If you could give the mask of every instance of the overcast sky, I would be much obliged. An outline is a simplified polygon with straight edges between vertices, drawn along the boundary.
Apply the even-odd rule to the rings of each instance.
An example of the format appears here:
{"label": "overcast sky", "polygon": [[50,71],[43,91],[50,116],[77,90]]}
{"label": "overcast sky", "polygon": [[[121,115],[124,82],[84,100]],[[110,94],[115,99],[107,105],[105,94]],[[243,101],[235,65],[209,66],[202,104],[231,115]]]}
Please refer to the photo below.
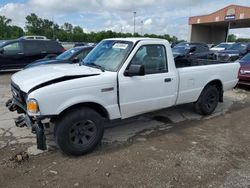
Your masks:
{"label": "overcast sky", "polygon": [[[0,14],[12,19],[14,24],[24,27],[25,23],[25,17],[31,13],[36,13],[38,16],[52,20],[60,25],[66,22],[81,26],[86,32],[93,31],[108,30],[108,29],[119,32],[133,32],[133,12],[136,11],[136,32],[141,33],[167,34],[174,35],[181,39],[187,39],[188,21],[188,16],[193,16],[210,13],[231,4],[236,4],[246,6],[250,6],[250,0],[0,0]],[[250,29],[238,29],[229,31],[240,37],[246,37],[250,38]]]}

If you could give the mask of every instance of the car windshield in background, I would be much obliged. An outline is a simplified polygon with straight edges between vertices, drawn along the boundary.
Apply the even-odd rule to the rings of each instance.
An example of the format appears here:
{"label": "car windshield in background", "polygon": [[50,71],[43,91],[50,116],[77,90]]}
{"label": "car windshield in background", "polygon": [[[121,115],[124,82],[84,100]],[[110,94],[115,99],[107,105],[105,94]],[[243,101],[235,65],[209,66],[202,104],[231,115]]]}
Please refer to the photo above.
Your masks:
{"label": "car windshield in background", "polygon": [[250,62],[250,53],[249,53],[240,60],[245,61],[246,61]]}
{"label": "car windshield in background", "polygon": [[173,53],[178,54],[184,54],[191,48],[188,46],[184,45],[182,46],[177,46],[173,48],[172,49]]}
{"label": "car windshield in background", "polygon": [[67,60],[71,58],[74,54],[80,51],[80,48],[73,48],[68,50],[56,57],[56,59],[61,60]]}
{"label": "car windshield in background", "polygon": [[242,51],[246,49],[247,47],[247,45],[242,43],[237,43],[233,44],[230,48],[227,49],[229,50],[233,50]]}
{"label": "car windshield in background", "polygon": [[4,46],[2,45],[5,44],[5,41],[0,41],[0,47]]}
{"label": "car windshield in background", "polygon": [[230,48],[233,44],[222,43],[218,45],[213,48],[222,48],[226,49]]}
{"label": "car windshield in background", "polygon": [[122,42],[118,40],[105,40],[98,44],[84,59],[81,63],[81,65],[90,66],[91,66],[104,70],[116,72],[123,61],[125,59],[132,48],[133,44],[132,42],[122,41]]}

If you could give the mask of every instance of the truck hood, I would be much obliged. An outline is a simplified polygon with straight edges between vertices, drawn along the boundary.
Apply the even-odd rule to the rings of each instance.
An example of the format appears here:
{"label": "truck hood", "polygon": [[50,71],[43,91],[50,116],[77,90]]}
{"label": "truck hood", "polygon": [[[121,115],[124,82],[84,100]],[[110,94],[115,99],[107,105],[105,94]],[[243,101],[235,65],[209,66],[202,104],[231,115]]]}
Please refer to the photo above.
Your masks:
{"label": "truck hood", "polygon": [[54,83],[58,82],[65,81],[72,79],[84,77],[98,75],[102,73],[102,71],[98,69],[85,66],[81,66],[74,64],[61,64],[59,65],[44,65],[36,67],[23,70],[19,72],[18,72],[12,76],[12,82],[20,88],[23,92],[27,93],[34,88],[44,84],[49,85],[50,83]]}

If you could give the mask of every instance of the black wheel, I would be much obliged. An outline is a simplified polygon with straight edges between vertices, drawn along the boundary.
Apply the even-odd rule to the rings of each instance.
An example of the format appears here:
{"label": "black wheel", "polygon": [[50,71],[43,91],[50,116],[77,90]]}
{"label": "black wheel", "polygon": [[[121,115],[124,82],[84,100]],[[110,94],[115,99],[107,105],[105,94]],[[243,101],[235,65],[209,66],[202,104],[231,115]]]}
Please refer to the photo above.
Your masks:
{"label": "black wheel", "polygon": [[85,154],[93,150],[101,142],[103,135],[104,129],[103,122],[102,124],[103,119],[97,112],[89,108],[79,108],[81,109],[72,110],[67,113],[61,118],[57,121],[55,126],[56,134],[55,132],[56,137],[56,141],[59,147],[65,154],[70,155],[77,156]]}
{"label": "black wheel", "polygon": [[203,90],[198,100],[195,104],[195,108],[196,112],[202,115],[209,115],[213,113],[217,106],[219,101],[219,92],[217,88],[213,86],[209,85],[208,84]]}

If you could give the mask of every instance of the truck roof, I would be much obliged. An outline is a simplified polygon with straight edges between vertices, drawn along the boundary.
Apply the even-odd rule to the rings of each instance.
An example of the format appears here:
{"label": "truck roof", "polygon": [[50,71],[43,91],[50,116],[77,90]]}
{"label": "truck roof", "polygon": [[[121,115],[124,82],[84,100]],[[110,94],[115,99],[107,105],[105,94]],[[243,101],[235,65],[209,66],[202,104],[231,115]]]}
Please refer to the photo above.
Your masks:
{"label": "truck roof", "polygon": [[116,38],[104,39],[107,40],[118,40],[129,41],[135,43],[139,41],[160,41],[164,42],[162,41],[169,43],[168,41],[164,39],[154,38],[139,37],[132,37],[128,38]]}

